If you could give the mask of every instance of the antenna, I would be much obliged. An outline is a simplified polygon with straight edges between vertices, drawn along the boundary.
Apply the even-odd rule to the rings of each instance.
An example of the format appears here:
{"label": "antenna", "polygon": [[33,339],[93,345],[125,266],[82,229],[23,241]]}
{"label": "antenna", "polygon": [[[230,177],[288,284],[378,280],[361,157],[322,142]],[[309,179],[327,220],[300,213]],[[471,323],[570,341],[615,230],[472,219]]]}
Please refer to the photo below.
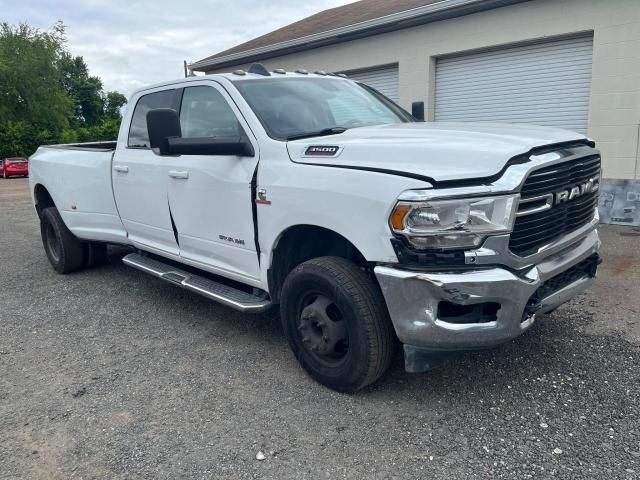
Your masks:
{"label": "antenna", "polygon": [[260,63],[255,63],[253,64],[252,64],[248,71],[248,73],[250,73],[257,74],[265,76],[271,76],[271,75],[264,65]]}

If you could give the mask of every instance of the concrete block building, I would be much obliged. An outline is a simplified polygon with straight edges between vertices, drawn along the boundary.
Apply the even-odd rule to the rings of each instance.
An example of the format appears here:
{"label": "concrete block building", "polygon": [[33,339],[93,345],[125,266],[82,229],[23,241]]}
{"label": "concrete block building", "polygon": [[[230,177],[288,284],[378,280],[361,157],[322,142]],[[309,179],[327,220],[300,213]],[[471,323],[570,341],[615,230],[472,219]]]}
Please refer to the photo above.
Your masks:
{"label": "concrete block building", "polygon": [[640,135],[640,0],[362,0],[347,5],[327,10],[192,64],[191,70],[210,73],[246,68],[253,62],[260,62],[271,68],[320,70],[345,73],[374,87],[407,109],[416,101],[424,101],[427,121],[499,121],[551,125],[582,132],[595,139],[603,153],[604,177],[615,179],[640,179],[639,151]]}

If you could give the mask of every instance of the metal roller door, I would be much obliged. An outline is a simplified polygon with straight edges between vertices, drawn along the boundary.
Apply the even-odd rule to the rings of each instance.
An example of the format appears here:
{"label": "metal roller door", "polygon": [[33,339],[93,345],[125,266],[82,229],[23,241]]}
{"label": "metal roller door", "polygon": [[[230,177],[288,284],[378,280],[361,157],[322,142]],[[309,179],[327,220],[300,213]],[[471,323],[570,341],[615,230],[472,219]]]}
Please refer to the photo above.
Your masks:
{"label": "metal roller door", "polygon": [[367,84],[395,102],[399,102],[399,79],[398,66],[396,66],[374,69],[363,71],[348,73],[350,79]]}
{"label": "metal roller door", "polygon": [[491,121],[547,125],[585,133],[587,129],[592,65],[593,37],[581,37],[508,48],[439,59],[436,66],[435,121]]}

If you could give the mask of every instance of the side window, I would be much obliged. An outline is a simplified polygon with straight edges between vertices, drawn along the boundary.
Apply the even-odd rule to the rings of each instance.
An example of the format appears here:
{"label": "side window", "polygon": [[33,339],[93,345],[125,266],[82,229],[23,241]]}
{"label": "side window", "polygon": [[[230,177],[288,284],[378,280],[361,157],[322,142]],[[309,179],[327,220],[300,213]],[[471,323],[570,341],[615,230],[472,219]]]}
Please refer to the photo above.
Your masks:
{"label": "side window", "polygon": [[203,86],[185,88],[183,96],[180,117],[181,129],[183,138],[213,137],[230,137],[243,135],[243,130],[230,106],[220,92],[213,87]]}
{"label": "side window", "polygon": [[165,90],[142,96],[138,101],[135,107],[129,132],[128,143],[128,147],[144,147],[149,148],[149,140],[146,117],[148,111],[153,109],[162,108],[172,108],[175,94],[175,90]]}

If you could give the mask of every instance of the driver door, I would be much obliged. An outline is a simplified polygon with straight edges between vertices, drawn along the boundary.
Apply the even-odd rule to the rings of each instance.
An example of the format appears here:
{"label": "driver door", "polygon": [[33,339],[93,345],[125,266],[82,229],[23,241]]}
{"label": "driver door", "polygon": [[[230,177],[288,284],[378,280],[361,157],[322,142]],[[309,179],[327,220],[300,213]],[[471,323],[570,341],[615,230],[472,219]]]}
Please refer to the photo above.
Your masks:
{"label": "driver door", "polygon": [[181,257],[208,270],[241,280],[255,280],[259,278],[259,265],[254,230],[251,182],[259,160],[258,144],[232,99],[220,85],[211,81],[183,89],[180,111],[180,121],[183,138],[247,136],[254,147],[255,157],[246,157],[231,155],[185,155],[167,158],[169,204],[175,224]]}

